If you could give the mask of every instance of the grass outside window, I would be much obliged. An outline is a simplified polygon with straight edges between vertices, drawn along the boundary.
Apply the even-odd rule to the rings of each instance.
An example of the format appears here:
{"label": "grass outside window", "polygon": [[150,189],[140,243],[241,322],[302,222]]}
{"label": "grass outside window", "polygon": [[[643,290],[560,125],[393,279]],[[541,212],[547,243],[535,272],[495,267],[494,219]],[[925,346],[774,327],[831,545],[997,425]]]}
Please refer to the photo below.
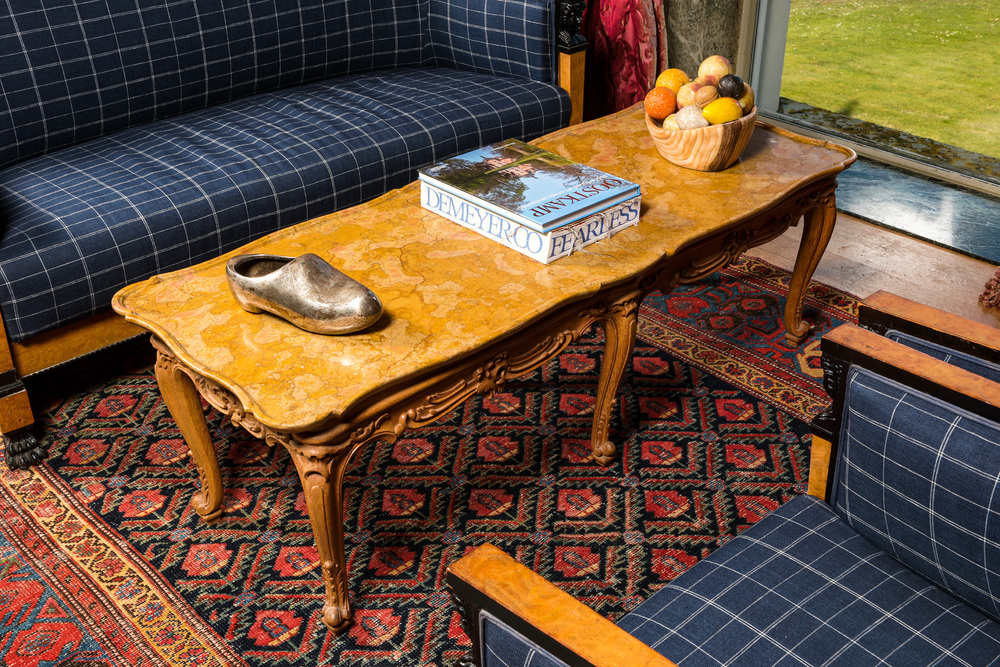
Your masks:
{"label": "grass outside window", "polygon": [[780,96],[839,114],[1000,159],[1000,0],[895,0],[891,2],[868,0],[792,0]]}

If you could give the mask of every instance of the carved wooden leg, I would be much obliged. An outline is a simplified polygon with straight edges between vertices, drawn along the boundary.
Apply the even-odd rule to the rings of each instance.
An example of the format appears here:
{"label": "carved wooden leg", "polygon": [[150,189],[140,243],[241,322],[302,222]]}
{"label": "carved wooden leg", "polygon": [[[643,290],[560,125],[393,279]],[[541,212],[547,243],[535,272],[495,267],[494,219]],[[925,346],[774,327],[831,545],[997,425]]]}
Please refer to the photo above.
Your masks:
{"label": "carved wooden leg", "polygon": [[595,404],[591,443],[593,459],[602,465],[606,465],[611,462],[616,452],[616,448],[609,438],[611,417],[613,412],[620,383],[632,356],[637,329],[638,310],[642,295],[632,295],[612,305],[602,322],[605,336],[605,351],[600,373]]}
{"label": "carved wooden leg", "polygon": [[804,213],[804,227],[799,249],[790,281],[784,315],[786,331],[786,339],[791,345],[799,346],[810,333],[810,325],[802,320],[803,304],[809,282],[827,246],[834,229],[836,217],[835,195],[832,187],[828,192],[824,193],[818,198],[816,206],[807,209]]}
{"label": "carved wooden leg", "polygon": [[25,427],[8,433],[1,433],[5,451],[5,458],[8,468],[12,470],[24,469],[42,462],[45,457],[45,450],[41,443],[37,440],[29,427]]}
{"label": "carved wooden leg", "polygon": [[322,615],[323,622],[332,632],[339,633],[348,627],[352,619],[347,589],[347,571],[343,531],[343,476],[354,450],[348,447],[327,447],[302,445],[293,441],[284,441],[286,448],[289,452],[299,474],[320,560],[322,576],[325,587],[325,599]]}
{"label": "carved wooden leg", "polygon": [[0,317],[0,434],[5,451],[6,465],[11,469],[22,469],[39,463],[44,459],[45,450],[32,433],[34,418],[26,389],[20,378],[16,369],[2,319]]}
{"label": "carved wooden leg", "polygon": [[0,374],[0,432],[5,450],[5,459],[9,469],[23,469],[39,463],[44,459],[45,451],[32,432],[34,420],[26,389],[13,370]]}
{"label": "carved wooden leg", "polygon": [[159,388],[170,413],[174,419],[190,450],[201,480],[201,491],[194,501],[195,510],[208,523],[214,523],[220,518],[223,493],[223,487],[217,459],[198,392],[192,380],[175,359],[154,343],[159,351],[155,371]]}

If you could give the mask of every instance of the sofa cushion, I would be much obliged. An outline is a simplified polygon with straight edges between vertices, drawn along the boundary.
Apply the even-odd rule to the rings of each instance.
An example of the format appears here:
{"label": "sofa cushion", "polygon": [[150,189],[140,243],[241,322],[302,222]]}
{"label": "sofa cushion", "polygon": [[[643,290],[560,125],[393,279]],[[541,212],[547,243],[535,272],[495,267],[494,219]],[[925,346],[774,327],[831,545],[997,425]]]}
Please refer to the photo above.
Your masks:
{"label": "sofa cushion", "polygon": [[667,585],[618,622],[619,626],[679,665],[820,665],[824,664],[865,665],[990,664],[1000,656],[1000,626],[929,583],[857,533],[822,502],[810,496],[799,496],[788,502]]}
{"label": "sofa cushion", "polygon": [[15,342],[108,308],[113,294],[124,285],[215,257],[275,230],[364,201],[416,179],[416,168],[482,145],[510,137],[531,139],[566,125],[570,110],[567,94],[555,85],[440,68],[419,68],[359,75],[244,99],[124,131],[28,161],[0,172],[0,215],[5,222],[0,239],[0,306],[9,337]]}
{"label": "sofa cushion", "polygon": [[848,372],[838,460],[830,504],[857,531],[915,571],[998,621],[1000,616],[1000,425],[856,366]]}

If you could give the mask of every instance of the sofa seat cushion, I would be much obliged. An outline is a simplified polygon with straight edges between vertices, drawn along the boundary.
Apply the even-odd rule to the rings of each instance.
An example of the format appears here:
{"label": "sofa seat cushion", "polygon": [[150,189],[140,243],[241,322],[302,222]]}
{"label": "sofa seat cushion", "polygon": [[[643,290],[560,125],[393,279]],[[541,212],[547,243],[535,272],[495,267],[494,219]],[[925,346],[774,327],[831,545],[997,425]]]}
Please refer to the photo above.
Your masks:
{"label": "sofa seat cushion", "polygon": [[810,496],[799,496],[788,502],[660,590],[619,621],[618,625],[679,665],[820,665],[827,664],[862,665],[991,664],[1000,658],[1000,625],[934,586],[864,539],[822,502]]}
{"label": "sofa seat cushion", "polygon": [[343,78],[249,98],[138,127],[32,159],[0,173],[0,306],[9,337],[16,342],[107,309],[115,292],[127,284],[213,258],[275,230],[367,200],[414,180],[418,167],[509,136],[528,140],[565,126],[570,108],[567,94],[552,84],[439,68],[395,70]]}

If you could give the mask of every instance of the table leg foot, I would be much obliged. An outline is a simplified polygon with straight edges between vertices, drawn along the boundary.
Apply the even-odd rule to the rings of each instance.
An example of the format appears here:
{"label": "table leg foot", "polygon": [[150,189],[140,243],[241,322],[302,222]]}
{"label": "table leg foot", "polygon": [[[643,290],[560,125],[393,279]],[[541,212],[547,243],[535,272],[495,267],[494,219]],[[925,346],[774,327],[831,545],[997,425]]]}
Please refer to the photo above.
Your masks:
{"label": "table leg foot", "polygon": [[193,381],[176,359],[159,347],[155,373],[162,396],[190,451],[192,459],[198,471],[202,488],[193,501],[194,510],[208,523],[214,523],[221,517],[222,509],[223,487],[217,459],[197,389]]}
{"label": "table leg foot", "polygon": [[343,633],[351,624],[351,613],[349,608],[343,608],[325,602],[322,613],[322,622],[326,625],[328,629],[336,634]]}
{"label": "table leg foot", "polygon": [[598,463],[602,465],[608,465],[613,461],[617,453],[617,449],[614,443],[610,441],[605,441],[605,442],[596,447],[592,445],[592,451],[591,458]]}

